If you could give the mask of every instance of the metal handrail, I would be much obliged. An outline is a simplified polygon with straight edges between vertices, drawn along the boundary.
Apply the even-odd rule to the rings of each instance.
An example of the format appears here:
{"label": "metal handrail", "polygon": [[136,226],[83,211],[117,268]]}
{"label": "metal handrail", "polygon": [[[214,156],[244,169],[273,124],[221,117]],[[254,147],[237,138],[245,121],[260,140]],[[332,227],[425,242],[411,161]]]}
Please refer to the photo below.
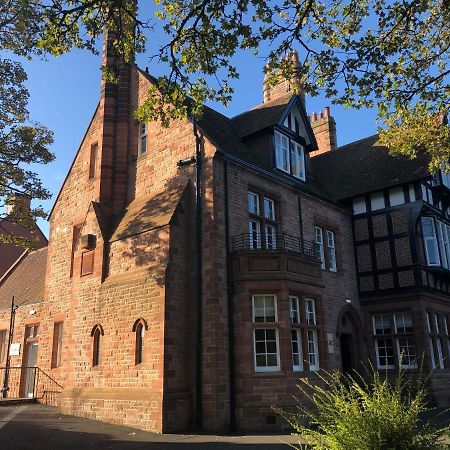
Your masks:
{"label": "metal handrail", "polygon": [[5,387],[1,389],[5,399],[19,399],[28,398],[32,400],[37,400],[43,403],[51,405],[56,405],[58,398],[62,391],[63,386],[40,368],[35,366],[21,366],[17,367],[0,367],[0,379],[5,381]]}
{"label": "metal handrail", "polygon": [[261,233],[243,233],[232,237],[232,251],[246,250],[259,251],[257,250],[272,251],[286,251],[295,253],[310,257],[315,259],[320,260],[320,249],[317,243],[304,241],[297,236],[290,235],[286,233],[280,233],[269,237],[269,236],[264,237]]}

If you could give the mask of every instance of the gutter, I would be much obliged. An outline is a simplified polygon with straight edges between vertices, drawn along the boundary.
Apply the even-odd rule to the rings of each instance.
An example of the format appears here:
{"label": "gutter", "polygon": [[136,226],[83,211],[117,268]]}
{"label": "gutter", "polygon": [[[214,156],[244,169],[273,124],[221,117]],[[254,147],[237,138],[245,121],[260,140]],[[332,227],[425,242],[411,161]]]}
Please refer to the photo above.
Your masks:
{"label": "gutter", "polygon": [[202,285],[203,281],[202,272],[202,215],[203,211],[202,204],[202,177],[201,148],[200,137],[198,131],[196,118],[193,118],[193,131],[195,138],[195,145],[196,151],[195,155],[196,169],[196,216],[195,220],[196,244],[196,259],[195,263],[196,281],[196,376],[195,403],[195,424],[197,430],[201,430],[203,425],[202,392]]}
{"label": "gutter", "polygon": [[226,255],[226,278],[227,302],[228,324],[228,334],[229,378],[229,385],[230,421],[230,432],[236,432],[236,398],[235,375],[234,335],[234,316],[233,293],[233,288],[231,278],[230,238],[229,219],[228,194],[228,160],[225,155],[224,164],[224,199],[225,221],[225,233]]}

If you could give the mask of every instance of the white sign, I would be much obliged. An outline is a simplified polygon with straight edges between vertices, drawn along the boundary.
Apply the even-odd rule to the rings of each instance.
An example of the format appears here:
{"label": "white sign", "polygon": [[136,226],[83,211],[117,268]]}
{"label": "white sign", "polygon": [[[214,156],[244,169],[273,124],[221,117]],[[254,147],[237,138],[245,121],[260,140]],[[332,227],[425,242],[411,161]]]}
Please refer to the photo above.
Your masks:
{"label": "white sign", "polygon": [[10,356],[19,356],[20,354],[21,344],[19,343],[12,343],[10,346]]}

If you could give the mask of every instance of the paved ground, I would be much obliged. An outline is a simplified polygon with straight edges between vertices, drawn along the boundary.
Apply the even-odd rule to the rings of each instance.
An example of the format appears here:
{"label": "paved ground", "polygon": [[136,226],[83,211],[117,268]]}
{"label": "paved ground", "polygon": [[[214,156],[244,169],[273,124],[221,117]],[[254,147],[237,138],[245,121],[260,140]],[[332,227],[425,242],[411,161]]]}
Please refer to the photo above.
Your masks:
{"label": "paved ground", "polygon": [[56,409],[39,405],[23,405],[0,407],[0,450],[76,450],[107,449],[188,450],[289,450],[287,442],[295,443],[296,439],[290,436],[220,436],[198,435],[160,435],[148,433],[133,429],[59,414]]}

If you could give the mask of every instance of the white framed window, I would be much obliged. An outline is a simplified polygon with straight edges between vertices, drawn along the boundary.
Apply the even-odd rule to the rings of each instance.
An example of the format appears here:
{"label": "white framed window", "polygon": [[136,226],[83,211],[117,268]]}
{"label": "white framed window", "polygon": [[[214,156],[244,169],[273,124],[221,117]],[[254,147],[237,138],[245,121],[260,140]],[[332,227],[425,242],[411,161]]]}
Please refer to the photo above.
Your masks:
{"label": "white framed window", "polygon": [[265,227],[265,248],[269,250],[271,250],[276,249],[277,245],[276,244],[276,227],[272,225],[266,224]]}
{"label": "white framed window", "polygon": [[329,264],[329,270],[333,272],[337,271],[336,261],[336,257],[335,240],[334,232],[330,231],[327,231],[327,244],[328,248]]}
{"label": "white framed window", "polygon": [[442,222],[437,220],[437,226],[438,238],[440,253],[441,261],[444,268],[449,268],[449,261],[448,259],[450,255],[448,253],[449,241],[448,243],[447,226]]}
{"label": "white framed window", "polygon": [[392,339],[388,338],[377,338],[375,341],[375,345],[377,364],[377,368],[382,369],[390,369],[395,368],[394,352],[392,344]]}
{"label": "white framed window", "polygon": [[415,341],[413,331],[414,331],[412,314],[409,310],[402,312],[376,314],[372,316],[376,361],[378,369],[395,369],[396,359],[399,367],[406,369],[417,368],[417,358]]}
{"label": "white framed window", "polygon": [[260,222],[256,220],[252,219],[250,219],[248,223],[249,241],[249,248],[252,249],[260,249],[261,247],[261,235]]}
{"label": "white framed window", "polygon": [[275,145],[276,167],[279,169],[289,173],[290,170],[289,165],[289,138],[283,134],[275,130]]}
{"label": "white framed window", "polygon": [[139,133],[138,150],[138,154],[141,155],[145,154],[147,151],[148,139],[148,124],[146,123],[141,123],[143,122],[139,123]]}
{"label": "white framed window", "polygon": [[317,323],[316,313],[315,302],[313,299],[305,299],[305,307],[306,323],[309,325],[316,325]]}
{"label": "white framed window", "polygon": [[307,329],[307,335],[308,357],[309,369],[312,371],[316,371],[320,370],[319,361],[318,342],[317,331],[315,330]]}
{"label": "white framed window", "polygon": [[252,214],[259,215],[259,195],[253,192],[249,191],[248,194],[248,212]]}
{"label": "white framed window", "polygon": [[293,365],[293,371],[304,371],[303,357],[302,344],[301,329],[292,329],[291,332],[292,357]]}
{"label": "white framed window", "polygon": [[302,145],[276,130],[275,131],[274,135],[275,143],[275,164],[277,168],[298,178],[304,181],[305,179],[305,166],[304,149]]}
{"label": "white framed window", "polygon": [[291,323],[298,324],[300,323],[301,319],[301,314],[300,309],[299,298],[296,296],[289,296],[290,313],[290,317]]}
{"label": "white framed window", "polygon": [[280,364],[278,334],[278,330],[269,328],[254,329],[254,343],[255,365],[255,370],[259,372],[276,371],[280,370]]}
{"label": "white framed window", "polygon": [[304,150],[303,146],[294,141],[290,140],[291,174],[296,177],[302,180],[305,180],[304,167]]}
{"label": "white framed window", "polygon": [[[270,220],[275,221],[275,203],[272,199],[265,197],[264,198],[264,216],[265,218]],[[257,214],[259,213],[254,213]]]}
{"label": "white framed window", "polygon": [[439,322],[439,318],[438,314],[434,313],[427,312],[427,327],[429,335],[429,344],[431,364],[433,368],[437,368],[444,369],[445,367],[444,358],[444,354],[442,340],[443,342],[443,337],[447,338],[447,335],[442,336],[441,330]]}
{"label": "white framed window", "polygon": [[376,192],[378,193],[371,194],[371,207],[372,211],[382,209],[386,208],[385,207],[385,202],[383,192]]}
{"label": "white framed window", "polygon": [[[255,371],[275,371],[280,370],[279,339],[277,328],[264,327],[262,328],[255,328],[253,333],[254,343],[254,357]],[[270,294],[266,295],[252,295],[253,323],[273,323],[277,321],[277,304],[275,295]]]}
{"label": "white framed window", "polygon": [[422,217],[421,221],[422,225],[423,239],[427,264],[427,265],[432,266],[439,266],[440,264],[438,245],[434,223],[434,219],[429,217]]}
{"label": "white framed window", "polygon": [[275,322],[278,320],[277,315],[277,308],[276,295],[253,295],[253,322]]}
{"label": "white framed window", "polygon": [[367,211],[366,202],[364,197],[358,197],[354,199],[353,200],[353,211],[355,215],[358,214],[364,213]]}
{"label": "white framed window", "polygon": [[321,267],[324,271],[325,267],[325,258],[323,240],[323,231],[321,227],[315,226],[315,241],[319,249],[319,253],[321,262]]}
{"label": "white framed window", "polygon": [[389,190],[390,206],[395,206],[400,205],[405,203],[403,187],[397,187]]}

